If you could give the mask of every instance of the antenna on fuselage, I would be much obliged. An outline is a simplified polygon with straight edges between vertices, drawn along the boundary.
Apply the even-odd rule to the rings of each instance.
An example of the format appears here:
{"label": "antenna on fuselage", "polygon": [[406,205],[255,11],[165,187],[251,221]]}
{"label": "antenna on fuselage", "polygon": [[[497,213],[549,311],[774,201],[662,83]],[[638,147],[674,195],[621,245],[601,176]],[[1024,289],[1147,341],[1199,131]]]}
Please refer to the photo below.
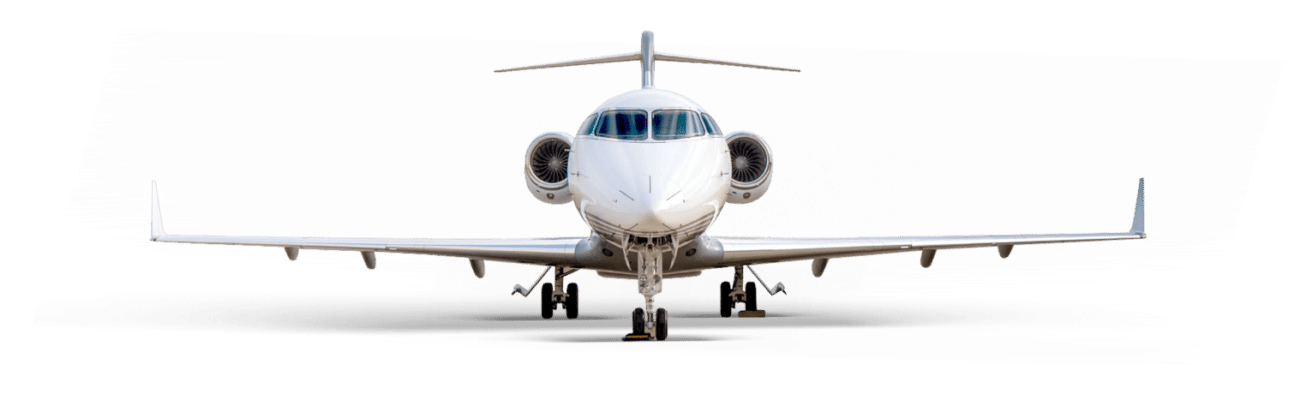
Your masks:
{"label": "antenna on fuselage", "polygon": [[631,53],[601,57],[505,69],[495,70],[497,73],[523,70],[551,68],[630,61],[641,61],[642,71],[642,88],[653,88],[655,65],[656,61],[665,61],[722,65],[782,71],[799,72],[801,70],[785,68],[733,62],[667,54],[655,52],[654,47],[654,34],[650,31],[644,31],[642,36],[640,53]]}

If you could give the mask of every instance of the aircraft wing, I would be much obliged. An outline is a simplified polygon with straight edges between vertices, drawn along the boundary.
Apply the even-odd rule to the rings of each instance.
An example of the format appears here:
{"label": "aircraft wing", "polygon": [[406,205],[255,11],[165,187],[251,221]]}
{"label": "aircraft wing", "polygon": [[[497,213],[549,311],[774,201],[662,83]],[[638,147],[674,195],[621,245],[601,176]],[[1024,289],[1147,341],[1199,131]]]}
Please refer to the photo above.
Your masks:
{"label": "aircraft wing", "polygon": [[719,265],[743,265],[814,259],[824,268],[824,259],[912,251],[922,251],[922,265],[929,266],[936,250],[981,247],[998,247],[1002,258],[1008,257],[1014,245],[1136,239],[1146,238],[1144,223],[1144,182],[1140,179],[1132,227],[1128,232],[1112,233],[1015,235],[905,237],[851,238],[737,238],[718,237],[714,238],[721,247],[722,259]]}
{"label": "aircraft wing", "polygon": [[362,252],[368,267],[374,267],[374,252],[386,252],[436,255],[495,261],[553,265],[571,265],[579,263],[575,257],[577,247],[584,238],[512,239],[409,239],[387,238],[335,238],[177,235],[167,234],[163,228],[156,182],[153,186],[151,241],[159,242],[284,247],[291,260],[295,259],[299,249],[339,250]]}

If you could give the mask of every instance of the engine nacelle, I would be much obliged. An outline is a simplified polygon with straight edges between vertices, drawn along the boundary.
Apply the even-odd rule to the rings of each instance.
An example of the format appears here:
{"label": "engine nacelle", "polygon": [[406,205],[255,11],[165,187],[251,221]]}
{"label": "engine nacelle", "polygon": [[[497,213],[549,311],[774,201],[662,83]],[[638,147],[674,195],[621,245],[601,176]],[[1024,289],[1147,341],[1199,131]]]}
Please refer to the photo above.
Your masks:
{"label": "engine nacelle", "polygon": [[732,179],[727,198],[727,203],[743,204],[752,202],[762,197],[770,185],[773,168],[772,154],[770,148],[760,136],[747,132],[735,132],[728,135],[726,139],[731,159],[731,175]]}
{"label": "engine nacelle", "polygon": [[568,182],[568,162],[572,139],[566,134],[551,132],[539,136],[528,146],[525,161],[525,178],[529,192],[539,200],[551,204],[564,204],[572,201],[572,195]]}

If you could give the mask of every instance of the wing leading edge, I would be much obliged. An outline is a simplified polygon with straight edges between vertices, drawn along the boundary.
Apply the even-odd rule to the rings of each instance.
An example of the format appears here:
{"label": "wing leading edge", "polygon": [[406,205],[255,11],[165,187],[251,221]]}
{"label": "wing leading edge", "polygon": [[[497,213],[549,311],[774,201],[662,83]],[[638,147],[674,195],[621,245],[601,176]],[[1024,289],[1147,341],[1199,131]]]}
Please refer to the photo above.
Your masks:
{"label": "wing leading edge", "polygon": [[258,246],[286,248],[292,258],[296,258],[297,249],[334,250],[370,252],[366,257],[367,263],[373,265],[373,252],[385,252],[434,255],[507,262],[556,265],[573,265],[579,263],[576,257],[578,247],[586,238],[521,239],[413,239],[391,238],[336,238],[176,235],[167,234],[163,227],[156,181],[153,185],[152,200],[151,241],[160,242]]}
{"label": "wing leading edge", "polygon": [[[593,252],[589,238],[515,239],[420,239],[398,238],[341,238],[175,235],[166,233],[163,227],[156,182],[152,191],[151,241],[161,242],[283,247],[293,260],[299,249],[355,251],[363,253],[368,265],[373,265],[373,252],[386,252],[435,255],[494,261],[551,265],[584,265],[583,254]],[[929,260],[933,260],[933,250],[984,247],[998,247],[1003,257],[1008,256],[1013,245],[1137,239],[1146,238],[1144,218],[1144,180],[1140,180],[1132,226],[1128,232],[1116,233],[907,237],[845,238],[758,238],[710,237],[717,245],[719,258],[709,263],[718,266],[731,266],[815,259],[826,259],[914,251],[927,252]],[[928,266],[927,257],[923,255],[922,264]]]}
{"label": "wing leading edge", "polygon": [[1140,178],[1133,222],[1129,232],[1119,233],[1012,235],[961,236],[907,237],[851,238],[714,238],[722,248],[722,265],[756,264],[813,259],[825,259],[913,251],[982,247],[998,247],[1005,258],[1013,245],[1136,239],[1146,238],[1144,223],[1144,180]]}

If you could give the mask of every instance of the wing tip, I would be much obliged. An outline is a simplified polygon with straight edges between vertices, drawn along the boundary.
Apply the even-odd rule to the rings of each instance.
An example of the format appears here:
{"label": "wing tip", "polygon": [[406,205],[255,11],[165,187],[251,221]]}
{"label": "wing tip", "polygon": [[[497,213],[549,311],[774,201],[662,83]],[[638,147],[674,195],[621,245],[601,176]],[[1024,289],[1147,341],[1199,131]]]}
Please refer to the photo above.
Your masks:
{"label": "wing tip", "polygon": [[1146,238],[1145,228],[1144,207],[1144,178],[1140,178],[1134,213],[1133,223],[1129,233],[1139,234],[1142,238]]}
{"label": "wing tip", "polygon": [[152,189],[151,216],[151,225],[150,240],[155,241],[160,237],[166,235],[166,233],[163,227],[162,217],[160,209],[160,204],[156,181],[151,181]]}

